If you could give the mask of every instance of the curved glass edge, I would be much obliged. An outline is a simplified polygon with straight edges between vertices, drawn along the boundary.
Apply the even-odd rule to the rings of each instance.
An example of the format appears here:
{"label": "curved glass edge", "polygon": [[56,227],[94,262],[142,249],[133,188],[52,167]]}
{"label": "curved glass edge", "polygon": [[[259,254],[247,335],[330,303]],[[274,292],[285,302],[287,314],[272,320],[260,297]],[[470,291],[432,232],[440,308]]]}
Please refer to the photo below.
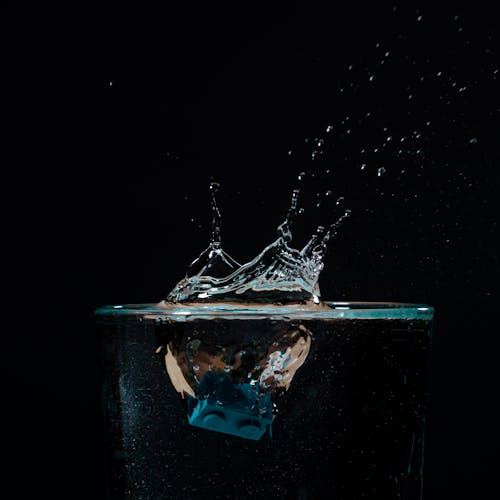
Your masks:
{"label": "curved glass edge", "polygon": [[434,307],[423,304],[417,304],[382,302],[340,302],[332,301],[324,303],[331,309],[311,309],[311,307],[291,306],[257,305],[251,306],[222,304],[201,304],[191,305],[181,304],[167,308],[154,304],[131,304],[104,306],[95,310],[95,315],[99,317],[109,317],[140,316],[161,321],[187,321],[197,319],[211,319],[215,318],[234,319],[291,319],[295,318],[316,320],[344,318],[357,319],[415,319],[432,320],[434,315]]}

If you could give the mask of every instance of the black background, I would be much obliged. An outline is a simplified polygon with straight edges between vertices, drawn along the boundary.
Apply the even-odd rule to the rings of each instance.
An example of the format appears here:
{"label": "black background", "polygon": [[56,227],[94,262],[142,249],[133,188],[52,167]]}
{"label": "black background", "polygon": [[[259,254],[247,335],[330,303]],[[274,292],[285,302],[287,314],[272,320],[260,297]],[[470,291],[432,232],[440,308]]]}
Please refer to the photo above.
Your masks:
{"label": "black background", "polygon": [[475,4],[466,9],[406,6],[324,5],[312,2],[165,3],[160,10],[110,3],[72,2],[57,6],[3,5],[0,18],[2,227],[4,308],[2,322],[4,383],[3,398],[5,456],[9,463],[5,484],[13,487],[17,498],[101,498],[104,485],[102,439],[99,416],[99,355],[91,311],[101,304],[158,302],[182,276],[187,264],[207,245],[210,220],[208,182],[220,181],[224,248],[241,262],[250,259],[275,237],[299,171],[309,172],[300,201],[305,211],[295,230],[297,245],[304,243],[316,224],[334,220],[347,207],[353,214],[332,243],[320,283],[324,298],[340,300],[392,300],[431,303],[437,310],[430,374],[432,391],[425,469],[426,499],[491,497],[497,463],[498,327],[495,321],[499,258],[493,244],[497,224],[496,175],[500,158],[499,129],[498,21],[492,10]]}

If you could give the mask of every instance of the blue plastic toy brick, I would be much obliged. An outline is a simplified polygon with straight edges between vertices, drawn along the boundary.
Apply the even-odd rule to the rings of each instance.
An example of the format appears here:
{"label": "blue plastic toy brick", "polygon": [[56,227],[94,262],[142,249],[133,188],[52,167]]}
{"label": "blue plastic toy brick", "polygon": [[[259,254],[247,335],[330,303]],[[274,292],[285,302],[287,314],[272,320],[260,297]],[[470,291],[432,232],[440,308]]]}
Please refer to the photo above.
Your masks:
{"label": "blue plastic toy brick", "polygon": [[197,393],[198,398],[190,398],[191,411],[188,419],[191,425],[214,431],[233,435],[248,439],[259,440],[263,435],[268,427],[270,428],[273,420],[271,399],[269,394],[261,394],[253,384],[233,384],[226,375],[207,372],[200,382]]}

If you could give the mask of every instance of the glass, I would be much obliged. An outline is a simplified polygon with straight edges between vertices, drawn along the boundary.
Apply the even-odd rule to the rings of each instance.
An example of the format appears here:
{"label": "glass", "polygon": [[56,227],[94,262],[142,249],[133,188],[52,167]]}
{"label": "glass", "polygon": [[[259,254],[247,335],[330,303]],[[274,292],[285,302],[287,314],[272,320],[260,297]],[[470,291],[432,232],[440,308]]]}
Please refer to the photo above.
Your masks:
{"label": "glass", "polygon": [[109,452],[109,499],[114,500],[159,500],[165,498],[205,498],[362,499],[421,499],[427,386],[427,363],[434,308],[424,305],[391,303],[327,302],[324,309],[270,306],[180,304],[169,311],[154,305],[130,305],[102,307],[95,312],[103,344],[103,405]]}

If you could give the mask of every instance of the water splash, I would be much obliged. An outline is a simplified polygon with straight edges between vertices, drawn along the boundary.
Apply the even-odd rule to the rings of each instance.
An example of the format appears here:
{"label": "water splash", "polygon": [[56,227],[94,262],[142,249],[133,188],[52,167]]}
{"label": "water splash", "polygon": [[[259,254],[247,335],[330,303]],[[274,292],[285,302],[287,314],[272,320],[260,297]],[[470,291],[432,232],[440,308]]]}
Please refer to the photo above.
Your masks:
{"label": "water splash", "polygon": [[[327,244],[350,214],[349,209],[325,231],[324,226],[318,226],[308,243],[300,251],[288,245],[292,239],[292,225],[297,215],[301,212],[298,206],[300,186],[293,190],[289,209],[284,220],[278,227],[278,238],[248,263],[241,265],[221,248],[221,217],[215,197],[219,185],[213,182],[210,186],[213,216],[210,246],[191,264],[185,278],[178,283],[162,303],[195,302],[255,302],[278,303],[298,302],[320,304],[319,276],[324,266],[323,258],[327,250]],[[299,182],[303,181],[305,174],[301,172],[298,177]]]}
{"label": "water splash", "polygon": [[215,278],[226,276],[242,266],[226,252],[222,249],[221,242],[221,214],[215,197],[221,184],[213,181],[210,186],[212,217],[212,223],[210,241],[209,246],[190,264],[185,277],[185,281],[195,276],[211,276]]}

